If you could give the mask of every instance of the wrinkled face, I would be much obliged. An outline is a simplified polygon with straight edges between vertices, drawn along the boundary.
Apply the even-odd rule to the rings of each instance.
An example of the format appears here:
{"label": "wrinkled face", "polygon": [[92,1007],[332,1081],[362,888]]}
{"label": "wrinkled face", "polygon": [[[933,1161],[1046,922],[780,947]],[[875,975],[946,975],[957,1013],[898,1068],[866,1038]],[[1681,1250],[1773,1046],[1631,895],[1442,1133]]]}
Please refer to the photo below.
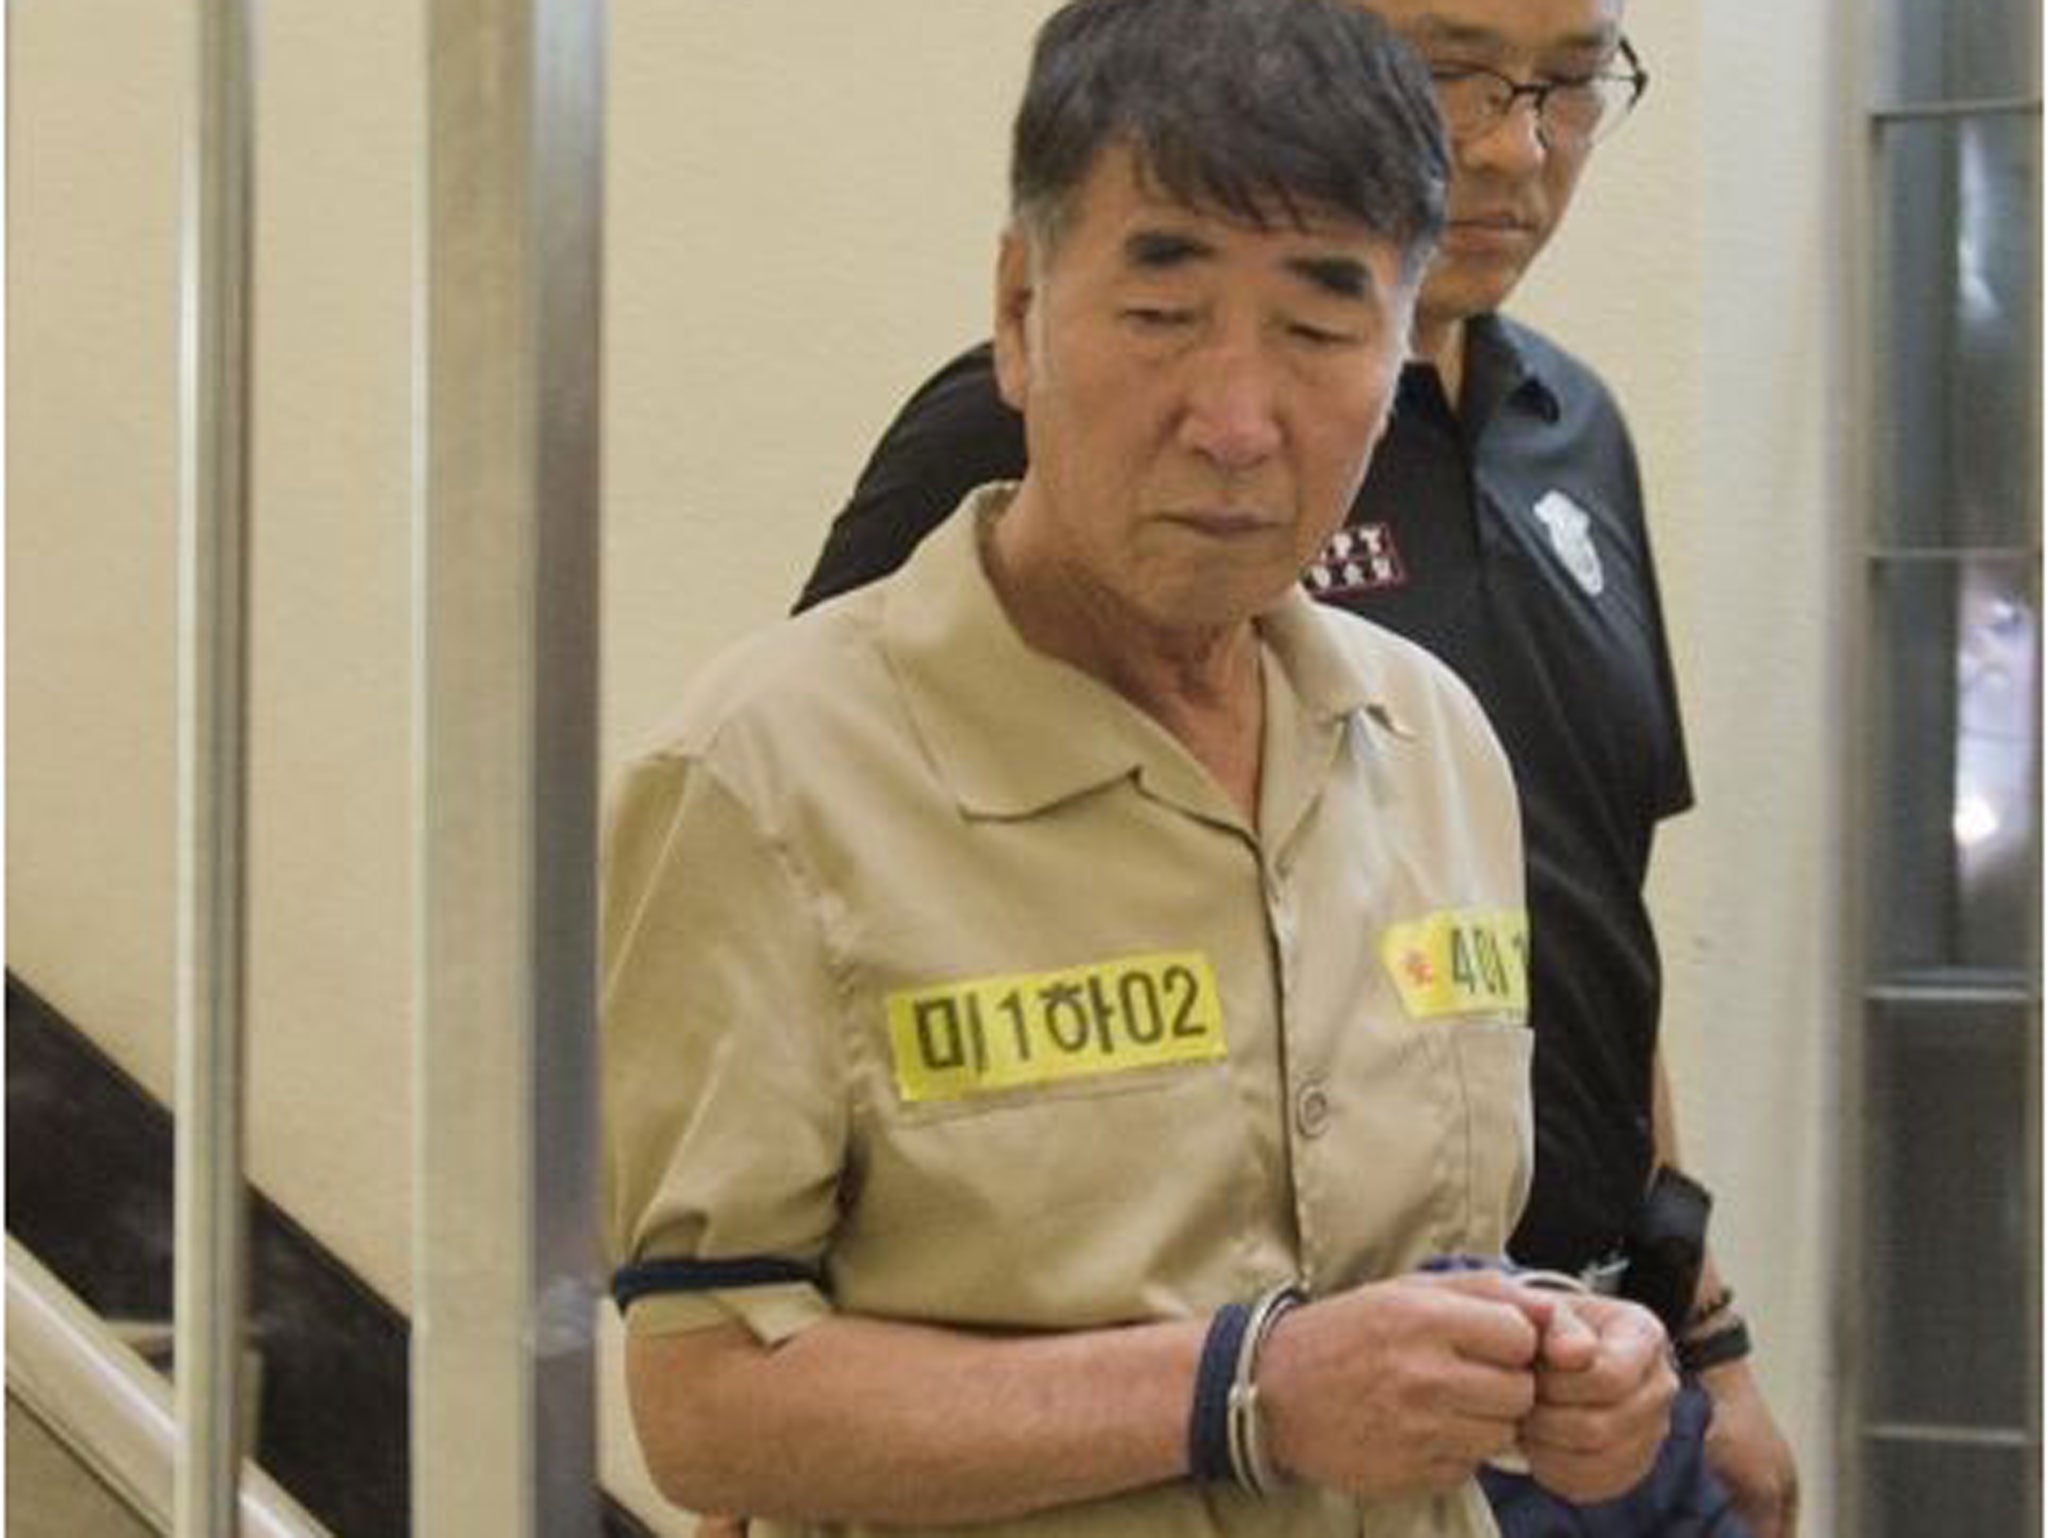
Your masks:
{"label": "wrinkled face", "polygon": [[[1585,146],[1543,143],[1531,103],[1525,98],[1493,129],[1452,143],[1453,171],[1445,235],[1422,290],[1421,307],[1432,317],[1459,320],[1500,307],[1561,220],[1589,154]],[[1433,68],[1483,66],[1519,82],[1586,77],[1608,66],[1620,39],[1622,0],[1369,0],[1369,4],[1429,59]]]}
{"label": "wrinkled face", "polygon": [[1031,471],[1016,510],[1070,573],[1153,624],[1171,628],[1236,623],[1266,610],[1286,592],[1344,517],[1387,413],[1407,346],[1414,294],[1394,246],[1347,221],[1262,229],[1190,208],[1143,184],[1129,152],[1115,148],[1100,155],[1055,250],[1034,257],[1015,233],[1006,240],[999,274],[997,356],[1004,397],[1024,413]]}

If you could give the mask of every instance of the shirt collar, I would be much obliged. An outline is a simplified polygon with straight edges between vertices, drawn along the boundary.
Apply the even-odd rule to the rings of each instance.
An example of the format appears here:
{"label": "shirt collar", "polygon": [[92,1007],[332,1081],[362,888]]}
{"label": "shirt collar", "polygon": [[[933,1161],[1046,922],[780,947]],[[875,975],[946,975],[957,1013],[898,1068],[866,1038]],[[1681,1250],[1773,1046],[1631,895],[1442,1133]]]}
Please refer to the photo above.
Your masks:
{"label": "shirt collar", "polygon": [[900,684],[923,747],[964,810],[992,816],[1023,816],[1135,772],[1146,756],[1131,719],[1138,716],[1109,690],[1076,668],[1028,647],[1009,619],[981,563],[979,525],[1008,502],[1015,486],[1001,484],[979,488],[921,544],[882,595],[882,647]]}
{"label": "shirt collar", "polygon": [[[1483,427],[1503,404],[1510,402],[1525,405],[1548,423],[1556,423],[1562,414],[1560,399],[1510,325],[1499,315],[1490,313],[1471,317],[1465,323],[1465,377],[1455,415],[1468,419],[1474,432]],[[1419,360],[1410,362],[1403,371],[1400,387],[1406,405],[1413,409],[1426,400],[1441,399],[1441,382],[1433,363]]]}
{"label": "shirt collar", "polygon": [[[989,816],[1025,816],[1122,778],[1141,775],[1150,788],[1177,801],[1217,801],[1214,789],[1190,782],[1194,762],[1159,724],[1088,673],[1029,647],[1013,626],[982,565],[978,527],[1005,504],[1016,488],[1005,484],[980,488],[928,538],[881,594],[881,643],[925,750],[964,811]],[[1354,711],[1386,709],[1354,652],[1341,647],[1329,628],[1334,621],[1296,588],[1258,623],[1271,662],[1267,677],[1292,690],[1292,712],[1333,728]]]}
{"label": "shirt collar", "polygon": [[1503,403],[1526,404],[1547,422],[1556,423],[1561,413],[1561,402],[1550,384],[1545,380],[1508,323],[1495,313],[1472,317],[1466,324],[1465,397],[1475,424],[1486,422]]}
{"label": "shirt collar", "polygon": [[1364,672],[1357,654],[1340,647],[1332,632],[1334,613],[1316,604],[1297,585],[1258,622],[1262,639],[1279,665],[1279,670],[1309,718],[1327,724],[1362,709],[1386,708],[1376,680]]}

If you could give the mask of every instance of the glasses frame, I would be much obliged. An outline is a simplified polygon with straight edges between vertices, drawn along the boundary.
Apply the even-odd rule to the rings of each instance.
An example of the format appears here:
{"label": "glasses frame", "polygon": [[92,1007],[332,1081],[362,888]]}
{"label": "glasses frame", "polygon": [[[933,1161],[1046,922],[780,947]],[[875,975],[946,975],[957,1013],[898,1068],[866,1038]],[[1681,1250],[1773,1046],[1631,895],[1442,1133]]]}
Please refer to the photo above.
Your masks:
{"label": "glasses frame", "polygon": [[[1628,86],[1628,95],[1617,110],[1608,114],[1582,141],[1586,147],[1601,141],[1630,116],[1646,92],[1651,77],[1625,34],[1619,38],[1616,53],[1607,66],[1584,77],[1518,81],[1488,66],[1463,63],[1432,68],[1432,77],[1441,80],[1466,79],[1475,76],[1489,76],[1507,89],[1486,121],[1460,134],[1445,125],[1454,141],[1470,140],[1492,132],[1512,116],[1517,102],[1524,97],[1531,99],[1540,142],[1548,149],[1558,141],[1555,126],[1545,113],[1549,99],[1559,89],[1602,81]],[[1622,71],[1612,68],[1617,61],[1626,67]]]}

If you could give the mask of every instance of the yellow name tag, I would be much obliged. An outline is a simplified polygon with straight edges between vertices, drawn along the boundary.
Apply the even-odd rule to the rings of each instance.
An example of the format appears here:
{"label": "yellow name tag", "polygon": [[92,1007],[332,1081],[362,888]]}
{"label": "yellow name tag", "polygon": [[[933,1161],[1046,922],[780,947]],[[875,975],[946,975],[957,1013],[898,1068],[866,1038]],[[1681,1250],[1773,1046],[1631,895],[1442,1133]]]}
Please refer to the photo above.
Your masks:
{"label": "yellow name tag", "polygon": [[1526,1014],[1528,927],[1524,910],[1453,910],[1390,926],[1381,937],[1381,956],[1410,1018],[1425,1020],[1471,1013],[1505,1012]]}
{"label": "yellow name tag", "polygon": [[1218,1059],[1226,1055],[1219,996],[1210,964],[1199,952],[1133,956],[1051,972],[963,980],[889,995],[885,1002],[895,1080],[906,1103],[938,1102],[1145,1068]]}

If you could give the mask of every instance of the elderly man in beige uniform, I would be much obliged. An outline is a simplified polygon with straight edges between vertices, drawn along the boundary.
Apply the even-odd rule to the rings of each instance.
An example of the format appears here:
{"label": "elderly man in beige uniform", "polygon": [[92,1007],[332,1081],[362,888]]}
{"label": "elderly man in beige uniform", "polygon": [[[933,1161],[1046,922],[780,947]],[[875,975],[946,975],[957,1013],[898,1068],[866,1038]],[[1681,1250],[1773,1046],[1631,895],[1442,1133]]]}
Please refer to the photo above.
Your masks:
{"label": "elderly man in beige uniform", "polygon": [[757,1533],[1488,1535],[1474,1469],[1511,1454],[1564,1494],[1598,1499],[1639,1478],[1661,1436],[1673,1381],[1657,1323],[1630,1303],[1549,1295],[1498,1269],[1431,1270],[1448,1256],[1499,1256],[1527,1188],[1529,1149],[1522,884],[1514,793],[1500,752],[1466,690],[1421,650],[1301,596],[1295,578],[1342,518],[1387,413],[1442,204],[1445,157],[1422,67],[1349,0],[1072,0],[1042,30],[1015,135],[1013,226],[998,257],[997,346],[1003,391],[1025,414],[1031,465],[1022,484],[986,488],[894,578],[771,630],[711,666],[664,745],[634,765],[613,813],[606,875],[605,1081],[610,1218],[636,1425],[657,1484],[683,1506],[751,1513]]}

